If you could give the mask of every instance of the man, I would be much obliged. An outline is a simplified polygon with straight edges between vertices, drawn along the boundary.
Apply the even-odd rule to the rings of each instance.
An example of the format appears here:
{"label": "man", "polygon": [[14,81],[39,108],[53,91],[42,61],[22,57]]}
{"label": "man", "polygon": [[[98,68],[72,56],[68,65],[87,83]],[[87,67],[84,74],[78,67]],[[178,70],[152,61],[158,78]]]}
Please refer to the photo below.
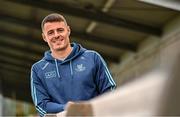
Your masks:
{"label": "man", "polygon": [[41,25],[42,29],[42,36],[44,40],[48,45],[50,49],[49,51],[46,51],[44,57],[33,65],[31,71],[31,91],[34,104],[40,115],[42,116],[47,113],[56,113],[60,112],[64,110],[66,104],[72,102],[88,100],[93,98],[103,93],[114,89],[116,86],[104,61],[100,55],[97,52],[88,50],[84,48],[79,44],[75,43],[71,43],[69,38],[71,30],[63,16],[59,14],[54,13],[49,15],[44,18]]}

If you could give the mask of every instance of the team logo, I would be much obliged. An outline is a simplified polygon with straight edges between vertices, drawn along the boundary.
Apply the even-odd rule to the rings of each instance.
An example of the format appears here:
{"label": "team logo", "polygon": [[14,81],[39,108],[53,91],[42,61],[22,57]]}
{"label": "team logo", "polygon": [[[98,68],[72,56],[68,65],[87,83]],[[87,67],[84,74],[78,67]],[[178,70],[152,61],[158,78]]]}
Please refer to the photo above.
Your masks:
{"label": "team logo", "polygon": [[56,71],[49,71],[51,72],[46,72],[45,74],[45,78],[52,78],[56,77]]}
{"label": "team logo", "polygon": [[83,64],[78,64],[75,69],[77,72],[81,72],[85,70],[86,68],[87,67],[83,66]]}

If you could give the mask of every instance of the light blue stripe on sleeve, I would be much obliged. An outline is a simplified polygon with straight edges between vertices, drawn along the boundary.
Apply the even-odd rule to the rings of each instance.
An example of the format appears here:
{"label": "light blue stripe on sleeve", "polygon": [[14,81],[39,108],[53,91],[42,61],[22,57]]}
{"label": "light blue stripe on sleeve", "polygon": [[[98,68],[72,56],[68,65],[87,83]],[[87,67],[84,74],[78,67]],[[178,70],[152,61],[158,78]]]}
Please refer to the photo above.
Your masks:
{"label": "light blue stripe on sleeve", "polygon": [[116,85],[109,71],[103,58],[96,52],[96,53],[100,58],[105,68],[105,71],[108,78],[111,84],[116,86]]}
{"label": "light blue stripe on sleeve", "polygon": [[97,54],[100,58],[105,68],[105,72],[107,76],[109,81],[111,84],[112,86],[113,84],[116,88],[116,84],[113,79],[110,73],[104,60],[101,56],[100,54],[95,51],[89,50],[84,51],[87,52],[91,52]]}
{"label": "light blue stripe on sleeve", "polygon": [[[32,73],[31,74],[31,89],[32,93],[31,91],[32,95],[32,98],[34,102],[35,106],[38,111],[39,112],[44,115],[45,113],[46,115],[46,111],[45,111],[40,107],[37,105],[37,101],[36,90],[35,86],[33,84],[33,80]],[[32,70],[30,71],[32,72]]]}

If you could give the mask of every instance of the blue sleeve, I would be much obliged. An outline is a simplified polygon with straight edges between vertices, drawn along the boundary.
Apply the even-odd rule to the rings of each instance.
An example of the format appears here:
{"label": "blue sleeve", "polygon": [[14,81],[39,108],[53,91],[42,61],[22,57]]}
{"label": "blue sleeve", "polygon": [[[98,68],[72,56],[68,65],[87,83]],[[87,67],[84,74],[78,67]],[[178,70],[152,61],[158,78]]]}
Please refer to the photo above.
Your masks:
{"label": "blue sleeve", "polygon": [[33,67],[32,66],[31,73],[31,95],[37,111],[39,112],[40,116],[44,116],[44,114],[51,113],[56,113],[60,112],[64,110],[64,106],[66,105],[62,104],[59,104],[51,101],[51,99],[44,87],[42,82],[38,76],[36,72],[36,69]]}
{"label": "blue sleeve", "polygon": [[95,81],[98,88],[100,94],[101,94],[108,91],[112,90],[116,88],[116,85],[110,73],[104,60],[97,52],[95,55],[96,72],[96,77]]}

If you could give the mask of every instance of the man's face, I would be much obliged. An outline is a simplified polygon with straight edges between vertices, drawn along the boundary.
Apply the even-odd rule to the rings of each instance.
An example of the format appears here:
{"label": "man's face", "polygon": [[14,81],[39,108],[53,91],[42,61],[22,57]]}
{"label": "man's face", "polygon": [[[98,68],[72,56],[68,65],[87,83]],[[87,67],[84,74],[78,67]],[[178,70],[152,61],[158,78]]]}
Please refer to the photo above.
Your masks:
{"label": "man's face", "polygon": [[70,30],[69,26],[63,22],[48,22],[44,24],[44,27],[42,35],[44,40],[47,42],[52,52],[53,51],[60,51],[65,50],[68,46],[70,42],[69,38]]}

